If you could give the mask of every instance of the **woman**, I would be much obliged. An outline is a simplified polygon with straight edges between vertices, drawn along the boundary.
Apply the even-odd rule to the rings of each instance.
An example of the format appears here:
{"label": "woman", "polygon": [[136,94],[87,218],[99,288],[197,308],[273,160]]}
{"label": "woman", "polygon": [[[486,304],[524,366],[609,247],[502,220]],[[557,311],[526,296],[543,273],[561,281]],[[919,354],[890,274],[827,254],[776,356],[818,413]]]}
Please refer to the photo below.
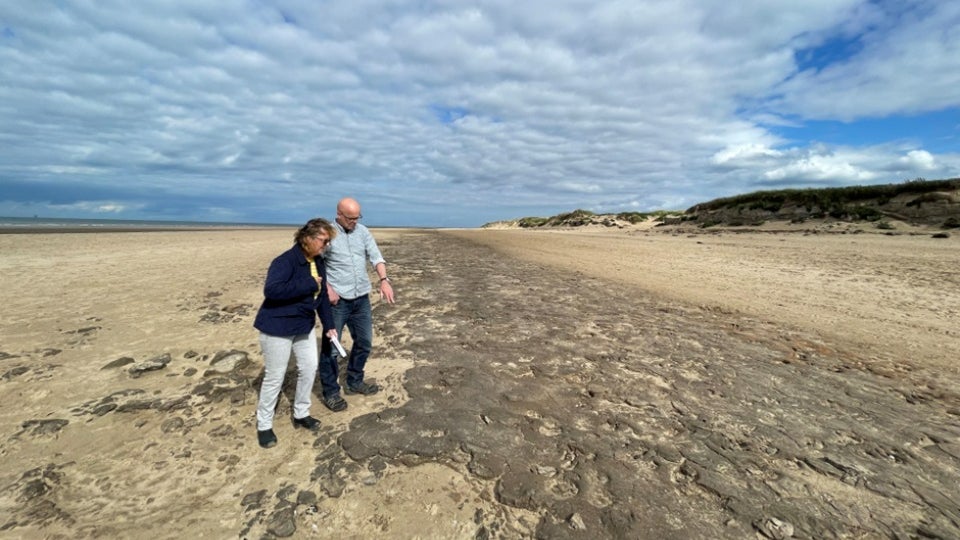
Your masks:
{"label": "woman", "polygon": [[336,234],[336,229],[326,220],[318,218],[309,221],[296,232],[294,246],[273,260],[268,271],[264,288],[264,300],[255,318],[254,327],[260,331],[260,342],[264,356],[265,368],[256,414],[258,441],[261,447],[270,448],[278,442],[272,429],[274,412],[283,382],[291,351],[296,358],[298,374],[293,411],[293,426],[314,431],[319,430],[320,422],[309,415],[312,389],[317,371],[318,355],[315,327],[315,314],[319,314],[324,333],[329,338],[337,337],[328,296],[324,263],[320,255]]}

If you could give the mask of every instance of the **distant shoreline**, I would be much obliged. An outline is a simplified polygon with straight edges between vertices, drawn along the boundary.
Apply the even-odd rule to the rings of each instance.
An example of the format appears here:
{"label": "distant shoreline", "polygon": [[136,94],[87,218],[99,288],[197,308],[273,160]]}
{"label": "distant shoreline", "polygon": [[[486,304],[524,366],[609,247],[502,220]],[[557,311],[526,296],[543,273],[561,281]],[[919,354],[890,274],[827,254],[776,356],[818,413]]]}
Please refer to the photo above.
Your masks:
{"label": "distant shoreline", "polygon": [[82,233],[124,233],[147,232],[185,232],[216,231],[265,230],[291,228],[296,226],[248,225],[240,225],[236,226],[222,225],[200,226],[195,225],[185,226],[172,225],[168,226],[159,225],[139,226],[124,225],[70,226],[8,226],[0,225],[0,234],[48,234],[63,233],[67,234]]}
{"label": "distant shoreline", "polygon": [[263,223],[183,221],[102,219],[23,217],[0,217],[0,234],[36,234],[69,233],[126,232],[160,232],[183,231],[236,230],[281,229],[296,228],[296,225]]}
{"label": "distant shoreline", "polygon": [[[176,232],[266,230],[297,230],[302,224],[247,223],[182,221],[126,220],[59,218],[29,218],[0,216],[0,234],[30,234],[119,232],[123,233],[142,232]],[[373,230],[382,229],[401,230],[411,228],[406,226],[367,225]]]}

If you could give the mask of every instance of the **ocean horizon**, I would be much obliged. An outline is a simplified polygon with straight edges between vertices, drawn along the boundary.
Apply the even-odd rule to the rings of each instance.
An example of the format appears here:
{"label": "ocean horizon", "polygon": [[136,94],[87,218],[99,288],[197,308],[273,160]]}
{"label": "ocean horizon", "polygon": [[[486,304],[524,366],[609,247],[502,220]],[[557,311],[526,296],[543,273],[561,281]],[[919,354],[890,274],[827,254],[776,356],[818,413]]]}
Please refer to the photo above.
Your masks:
{"label": "ocean horizon", "polygon": [[290,224],[235,222],[190,221],[180,220],[147,220],[101,219],[34,217],[14,217],[0,216],[0,232],[58,232],[135,231],[191,229],[232,228],[295,228],[300,225]]}
{"label": "ocean horizon", "polygon": [[[273,228],[298,229],[303,223],[293,224],[262,223],[250,222],[225,222],[174,220],[138,220],[116,219],[61,218],[43,217],[18,217],[0,216],[0,234],[9,233],[98,232],[133,232],[216,229]],[[383,229],[406,228],[395,226],[369,224],[370,229]]]}

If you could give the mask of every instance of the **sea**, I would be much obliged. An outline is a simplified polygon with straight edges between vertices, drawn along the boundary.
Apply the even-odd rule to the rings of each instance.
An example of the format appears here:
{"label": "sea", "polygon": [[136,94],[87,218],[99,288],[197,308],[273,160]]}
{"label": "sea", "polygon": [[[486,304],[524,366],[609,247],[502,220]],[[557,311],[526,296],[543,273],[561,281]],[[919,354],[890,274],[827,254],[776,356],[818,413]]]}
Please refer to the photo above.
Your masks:
{"label": "sea", "polygon": [[80,232],[128,232],[170,230],[187,230],[236,228],[240,229],[249,228],[297,228],[299,225],[225,222],[146,220],[90,219],[33,217],[28,218],[18,217],[0,217],[0,233],[7,233]]}

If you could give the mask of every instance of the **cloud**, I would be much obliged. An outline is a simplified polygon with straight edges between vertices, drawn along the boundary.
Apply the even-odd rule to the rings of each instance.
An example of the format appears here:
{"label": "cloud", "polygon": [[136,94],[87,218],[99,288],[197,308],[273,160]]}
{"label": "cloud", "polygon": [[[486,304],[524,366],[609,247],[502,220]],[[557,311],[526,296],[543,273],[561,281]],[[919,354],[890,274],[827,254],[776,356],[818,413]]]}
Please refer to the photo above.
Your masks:
{"label": "cloud", "polygon": [[0,4],[0,147],[0,209],[93,215],[102,204],[114,204],[119,217],[154,219],[225,219],[291,223],[332,213],[337,198],[357,196],[373,224],[462,226],[525,215],[548,215],[576,208],[678,208],[767,185],[840,184],[960,175],[957,155],[935,151],[922,130],[885,141],[798,142],[795,133],[811,119],[850,121],[927,111],[957,110],[957,8],[948,2],[833,0],[773,4],[757,0],[715,5],[689,0],[506,2],[273,1],[202,0],[139,4],[135,10],[117,0],[85,2],[13,1]]}
{"label": "cloud", "polygon": [[787,80],[776,89],[782,96],[776,104],[781,109],[808,119],[836,119],[847,121],[867,117],[880,117],[892,114],[911,114],[960,107],[960,92],[955,91],[960,83],[960,36],[955,30],[960,24],[960,3],[910,0],[906,2],[869,2],[859,7],[860,28],[851,28],[851,24],[821,31],[824,40],[831,30],[852,35],[858,45],[856,54],[844,60],[816,69],[808,69]]}
{"label": "cloud", "polygon": [[828,181],[832,183],[868,183],[876,178],[876,173],[856,165],[844,156],[814,154],[765,172],[762,177],[774,183],[784,180],[789,180],[793,183],[814,183]]}
{"label": "cloud", "polygon": [[784,153],[760,143],[748,143],[744,144],[725,148],[713,155],[711,159],[713,163],[717,165],[734,164],[744,164],[753,162],[764,161],[781,157]]}
{"label": "cloud", "polygon": [[120,203],[105,201],[84,201],[78,203],[59,205],[51,205],[51,208],[62,210],[66,212],[78,212],[84,214],[119,214],[132,210],[128,206]]}
{"label": "cloud", "polygon": [[926,151],[920,150],[913,150],[908,152],[906,156],[899,158],[898,162],[907,169],[933,171],[939,168],[933,155]]}

